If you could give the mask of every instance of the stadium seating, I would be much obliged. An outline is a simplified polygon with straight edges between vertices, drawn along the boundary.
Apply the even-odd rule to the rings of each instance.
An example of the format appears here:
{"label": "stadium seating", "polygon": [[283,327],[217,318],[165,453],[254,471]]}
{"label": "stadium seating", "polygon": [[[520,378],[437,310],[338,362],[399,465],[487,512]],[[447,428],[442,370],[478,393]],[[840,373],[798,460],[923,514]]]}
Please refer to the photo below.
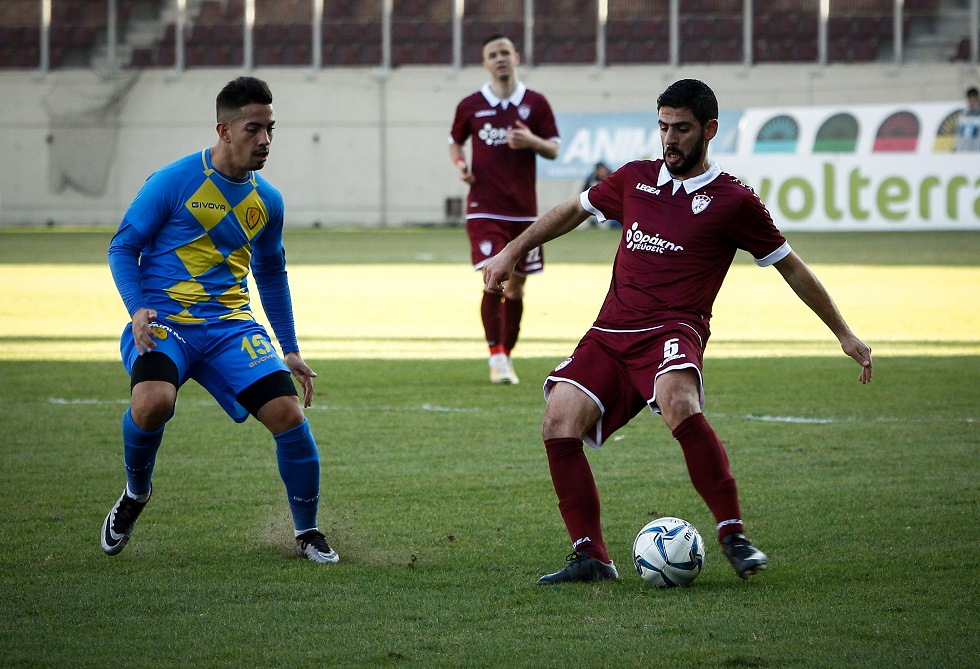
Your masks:
{"label": "stadium seating", "polygon": [[596,8],[594,0],[537,0],[535,4],[534,62],[538,64],[559,63],[587,64],[595,61],[596,23]]}
{"label": "stadium seating", "polygon": [[[105,34],[107,19],[106,13],[90,12],[82,0],[62,0],[52,3],[48,35],[50,47],[49,60],[51,68],[66,67],[86,67],[90,64],[98,39]],[[32,32],[40,36],[39,23]],[[35,0],[34,5],[40,6]]]}
{"label": "stadium seating", "polygon": [[420,0],[394,0],[392,7],[392,62],[393,66],[406,65],[449,64],[452,60],[452,8],[449,0],[442,0],[435,2],[424,2]]}
{"label": "stadium seating", "polygon": [[[812,62],[818,58],[818,4],[809,0],[753,0],[751,55],[755,62]],[[664,64],[670,60],[669,0],[609,0],[605,39],[607,64],[642,63]],[[596,61],[596,0],[535,0],[534,54],[522,54],[536,64],[588,64]],[[743,57],[742,0],[686,0],[680,4],[679,57],[682,63],[742,62]],[[452,61],[452,0],[392,0],[392,65],[449,65]],[[894,40],[893,0],[857,0],[831,3],[827,29],[827,58],[830,63],[875,61],[889,54]],[[324,0],[321,53],[323,66],[378,66],[381,61],[382,3],[378,0]],[[255,65],[309,66],[314,59],[311,0],[257,0],[252,50]],[[190,3],[185,45],[186,67],[242,65],[244,27],[242,2],[202,0]],[[106,41],[107,21],[105,11],[94,11],[92,0],[52,0],[50,68],[85,67]],[[0,68],[34,68],[40,64],[40,2],[36,0],[1,0],[0,5]],[[495,32],[511,35],[521,49],[524,42],[524,0],[484,0],[466,3],[463,21],[463,63],[469,65],[481,62],[481,42]],[[161,25],[155,42],[133,45],[127,67],[172,67],[174,63],[174,25]],[[135,8],[154,8],[158,16],[173,16],[162,12],[173,0],[117,0],[119,42],[124,45]],[[905,0],[906,17],[901,29],[906,40],[912,19],[927,22],[939,14],[941,0]],[[964,38],[949,60],[968,60],[969,40]]]}
{"label": "stadium seating", "polygon": [[958,43],[954,54],[948,59],[952,62],[960,61],[963,62],[967,62],[971,61],[970,40],[969,36],[962,38]]}
{"label": "stadium seating", "polygon": [[607,23],[607,35],[606,39],[607,53],[607,64],[646,63],[666,63],[669,59],[669,28],[667,20],[663,18],[632,19],[627,17],[611,17]]}

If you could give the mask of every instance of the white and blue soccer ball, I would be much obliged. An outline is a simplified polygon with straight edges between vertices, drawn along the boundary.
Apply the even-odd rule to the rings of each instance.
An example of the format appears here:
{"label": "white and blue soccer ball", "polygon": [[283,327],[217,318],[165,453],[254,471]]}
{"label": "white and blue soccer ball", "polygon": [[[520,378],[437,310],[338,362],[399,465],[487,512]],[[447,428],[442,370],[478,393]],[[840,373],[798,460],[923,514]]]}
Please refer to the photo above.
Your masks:
{"label": "white and blue soccer ball", "polygon": [[638,534],[633,544],[633,562],[638,573],[650,586],[663,587],[687,586],[696,579],[704,564],[705,550],[703,539],[696,528],[687,521],[674,517],[661,517],[647,524]]}

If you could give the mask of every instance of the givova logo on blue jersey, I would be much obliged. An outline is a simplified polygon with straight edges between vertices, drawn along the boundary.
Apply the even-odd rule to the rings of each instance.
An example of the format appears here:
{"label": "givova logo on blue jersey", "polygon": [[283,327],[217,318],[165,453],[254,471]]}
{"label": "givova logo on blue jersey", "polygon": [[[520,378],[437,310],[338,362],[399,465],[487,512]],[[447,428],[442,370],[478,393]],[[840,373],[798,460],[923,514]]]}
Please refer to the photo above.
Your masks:
{"label": "givova logo on blue jersey", "polygon": [[195,193],[187,200],[185,205],[197,221],[208,231],[218,224],[228,213],[232,207],[216,185],[209,180],[205,180]]}

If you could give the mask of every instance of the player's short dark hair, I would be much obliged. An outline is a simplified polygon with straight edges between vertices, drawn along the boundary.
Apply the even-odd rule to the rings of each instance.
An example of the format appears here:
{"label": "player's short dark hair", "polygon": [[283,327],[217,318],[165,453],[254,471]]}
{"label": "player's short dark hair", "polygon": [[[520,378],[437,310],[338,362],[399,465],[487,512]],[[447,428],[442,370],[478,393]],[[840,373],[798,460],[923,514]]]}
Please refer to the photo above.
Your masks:
{"label": "player's short dark hair", "polygon": [[506,35],[501,33],[494,33],[484,39],[481,45],[481,48],[494,41],[501,39],[507,39],[513,43],[512,39]]}
{"label": "player's short dark hair", "polygon": [[719,114],[717,98],[711,88],[701,81],[694,79],[683,79],[672,84],[658,97],[657,104],[658,111],[661,107],[686,108],[691,110],[695,118],[703,125],[712,119],[717,119]]}
{"label": "player's short dark hair", "polygon": [[980,96],[980,91],[975,87],[971,87],[966,92],[967,97],[971,96]]}
{"label": "player's short dark hair", "polygon": [[273,99],[271,91],[267,83],[257,78],[248,76],[241,76],[228,83],[219,93],[216,99],[216,113],[218,120],[234,114],[244,107],[250,104],[260,104],[267,105],[272,104]]}

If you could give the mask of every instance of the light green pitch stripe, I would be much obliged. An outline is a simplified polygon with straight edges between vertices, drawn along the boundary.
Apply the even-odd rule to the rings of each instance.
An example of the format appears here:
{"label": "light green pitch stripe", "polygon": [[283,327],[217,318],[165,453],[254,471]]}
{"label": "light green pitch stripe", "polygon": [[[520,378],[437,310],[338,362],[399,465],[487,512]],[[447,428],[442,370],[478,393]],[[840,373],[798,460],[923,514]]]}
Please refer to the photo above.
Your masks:
{"label": "light green pitch stripe", "polygon": [[[479,316],[481,276],[463,264],[410,265],[358,265],[294,266],[289,268],[297,330],[305,358],[481,358],[486,356]],[[855,331],[880,355],[980,355],[980,268],[920,266],[909,267],[816,265],[814,269]],[[0,303],[0,360],[29,359],[97,360],[118,358],[118,335],[128,318],[105,265],[0,265],[0,285],[7,287]],[[803,305],[773,269],[740,264],[732,268],[715,306],[710,356],[724,357],[840,355],[839,346],[824,325]],[[528,280],[521,340],[515,354],[519,357],[565,357],[593,321],[609,284],[610,269],[607,265],[556,264]],[[253,305],[265,322],[257,299]]]}

